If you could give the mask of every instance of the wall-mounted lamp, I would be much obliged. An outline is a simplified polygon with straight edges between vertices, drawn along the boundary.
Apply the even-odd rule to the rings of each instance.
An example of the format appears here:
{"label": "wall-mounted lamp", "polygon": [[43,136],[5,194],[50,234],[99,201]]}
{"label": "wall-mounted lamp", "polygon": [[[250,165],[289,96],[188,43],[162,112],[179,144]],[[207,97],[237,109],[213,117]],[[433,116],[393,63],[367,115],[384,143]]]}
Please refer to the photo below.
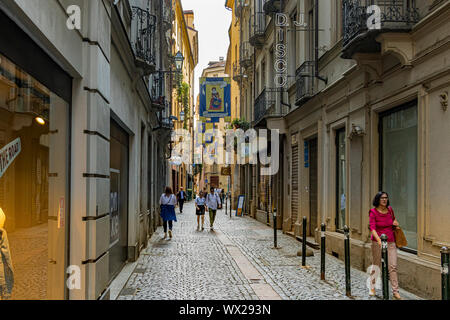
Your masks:
{"label": "wall-mounted lamp", "polygon": [[365,133],[363,129],[361,127],[354,124],[352,124],[352,130],[349,137],[351,141],[352,137],[359,136],[357,137],[365,135]]}
{"label": "wall-mounted lamp", "polygon": [[40,125],[45,125],[46,123],[45,119],[41,116],[37,116],[35,119],[36,122]]}

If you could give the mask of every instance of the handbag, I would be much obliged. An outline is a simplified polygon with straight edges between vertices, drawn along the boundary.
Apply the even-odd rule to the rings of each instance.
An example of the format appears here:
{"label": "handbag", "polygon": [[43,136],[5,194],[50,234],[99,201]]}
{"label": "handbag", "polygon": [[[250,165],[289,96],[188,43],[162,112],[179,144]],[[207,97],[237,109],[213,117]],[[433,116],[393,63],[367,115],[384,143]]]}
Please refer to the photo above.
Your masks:
{"label": "handbag", "polygon": [[[408,243],[405,235],[402,229],[398,226],[394,226],[394,233],[395,241],[397,248],[401,248],[407,246]],[[389,206],[389,210],[391,214],[394,221],[395,221],[395,217],[394,217],[392,209]]]}
{"label": "handbag", "polygon": [[218,207],[218,209],[222,209],[222,205],[223,204],[219,203],[218,197],[219,196],[215,195]]}

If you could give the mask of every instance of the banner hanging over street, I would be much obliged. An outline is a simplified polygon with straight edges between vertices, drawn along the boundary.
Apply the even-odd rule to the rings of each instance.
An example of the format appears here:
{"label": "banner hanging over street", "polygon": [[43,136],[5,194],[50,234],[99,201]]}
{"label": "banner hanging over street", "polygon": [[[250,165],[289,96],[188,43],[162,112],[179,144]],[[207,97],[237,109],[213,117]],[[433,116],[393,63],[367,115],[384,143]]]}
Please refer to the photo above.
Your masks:
{"label": "banner hanging over street", "polygon": [[200,78],[200,117],[216,119],[215,123],[218,118],[231,117],[231,81],[229,77],[221,78],[204,78]]}

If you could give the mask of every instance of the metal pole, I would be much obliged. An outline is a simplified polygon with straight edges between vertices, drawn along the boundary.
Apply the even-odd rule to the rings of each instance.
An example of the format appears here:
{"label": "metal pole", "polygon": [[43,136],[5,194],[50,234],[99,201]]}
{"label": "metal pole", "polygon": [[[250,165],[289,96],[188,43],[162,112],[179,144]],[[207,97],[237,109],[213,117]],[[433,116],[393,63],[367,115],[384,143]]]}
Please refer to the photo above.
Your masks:
{"label": "metal pole", "polygon": [[450,250],[446,247],[442,247],[441,252],[441,257],[442,267],[441,271],[442,283],[442,300],[450,300],[450,287],[449,266],[449,260]]}
{"label": "metal pole", "polygon": [[228,194],[226,194],[225,197],[225,213],[227,216],[228,208]]}
{"label": "metal pole", "polygon": [[345,250],[345,272],[346,290],[346,294],[349,298],[351,295],[351,277],[350,256],[350,236],[349,227],[345,225],[344,230],[344,234],[345,238],[344,242]]}
{"label": "metal pole", "polygon": [[232,195],[230,191],[230,220],[232,217],[232,203],[233,205],[232,200]]}
{"label": "metal pole", "polygon": [[389,288],[388,267],[388,247],[387,236],[384,234],[381,235],[382,247],[381,249],[382,253],[382,283],[383,299],[385,300],[389,300]]}
{"label": "metal pole", "polygon": [[302,266],[306,266],[306,236],[307,218],[305,217],[303,217],[302,228],[303,226],[303,230],[302,247]]}
{"label": "metal pole", "polygon": [[277,209],[275,208],[273,212],[273,218],[274,234],[274,247],[277,248]]}
{"label": "metal pole", "polygon": [[325,280],[325,263],[326,241],[325,233],[326,229],[326,225],[323,223],[321,226],[321,280]]}

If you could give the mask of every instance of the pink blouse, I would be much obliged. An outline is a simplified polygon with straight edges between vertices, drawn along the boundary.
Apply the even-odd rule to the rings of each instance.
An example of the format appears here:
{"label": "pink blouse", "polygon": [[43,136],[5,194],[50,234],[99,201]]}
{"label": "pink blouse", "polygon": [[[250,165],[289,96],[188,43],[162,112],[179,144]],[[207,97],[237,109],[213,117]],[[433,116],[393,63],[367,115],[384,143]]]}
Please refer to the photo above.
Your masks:
{"label": "pink blouse", "polygon": [[[393,223],[395,220],[395,216],[392,208],[388,207],[389,212],[385,214],[381,213],[375,208],[370,210],[369,219],[369,226],[371,231],[375,230],[380,238],[383,233],[388,237],[388,242],[395,242]],[[377,241],[372,234],[371,239],[373,241]]]}

